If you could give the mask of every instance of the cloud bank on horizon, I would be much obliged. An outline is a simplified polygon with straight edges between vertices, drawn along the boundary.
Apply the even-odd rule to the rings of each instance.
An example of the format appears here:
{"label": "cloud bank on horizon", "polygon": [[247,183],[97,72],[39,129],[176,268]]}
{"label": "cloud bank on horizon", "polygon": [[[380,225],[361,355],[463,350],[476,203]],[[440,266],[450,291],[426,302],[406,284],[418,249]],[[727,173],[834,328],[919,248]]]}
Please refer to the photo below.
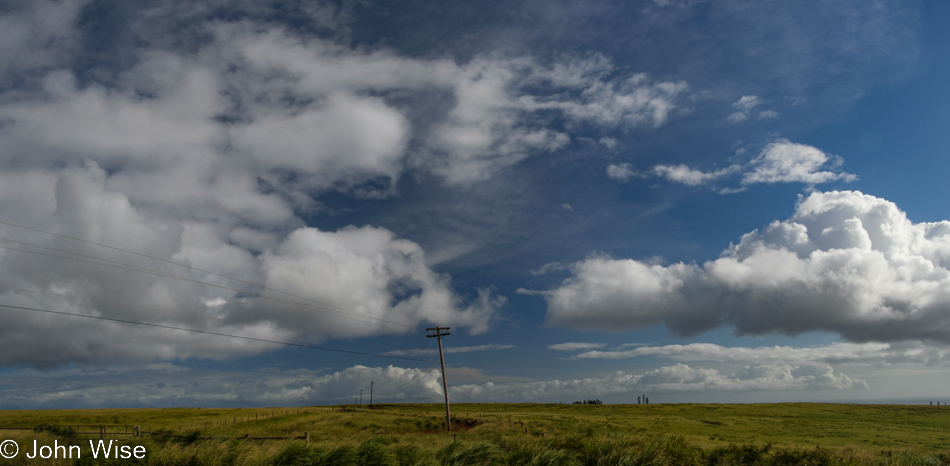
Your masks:
{"label": "cloud bank on horizon", "polygon": [[[354,366],[338,372],[323,374],[311,370],[199,371],[172,365],[155,364],[140,369],[104,368],[82,374],[84,381],[76,382],[77,372],[69,371],[53,376],[24,370],[0,396],[0,406],[38,409],[55,406],[157,406],[245,406],[252,404],[284,406],[325,404],[349,404],[369,380],[373,380],[378,402],[438,402],[443,396],[440,371],[401,368],[393,366],[381,367]],[[697,368],[680,363],[639,373],[621,371],[595,378],[525,382],[479,383],[457,384],[448,388],[452,402],[554,402],[648,392],[654,394],[718,392],[739,393],[754,391],[827,390],[867,390],[867,382],[836,373],[831,366],[774,364],[748,366],[734,372]]]}

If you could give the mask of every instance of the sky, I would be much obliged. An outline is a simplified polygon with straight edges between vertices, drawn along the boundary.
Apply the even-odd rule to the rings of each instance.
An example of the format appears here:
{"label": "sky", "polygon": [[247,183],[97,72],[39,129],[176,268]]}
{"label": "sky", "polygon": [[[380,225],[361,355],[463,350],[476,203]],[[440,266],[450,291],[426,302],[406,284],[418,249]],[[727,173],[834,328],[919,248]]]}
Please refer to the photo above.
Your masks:
{"label": "sky", "polygon": [[950,134],[950,4],[943,0],[805,0],[402,1],[104,0],[0,0],[0,408],[303,406],[360,402],[412,402],[443,401],[437,341],[426,337],[426,327],[451,327],[443,341],[450,400],[456,402],[570,402],[595,398],[611,403],[744,402],[950,403],[950,212],[947,208]]}

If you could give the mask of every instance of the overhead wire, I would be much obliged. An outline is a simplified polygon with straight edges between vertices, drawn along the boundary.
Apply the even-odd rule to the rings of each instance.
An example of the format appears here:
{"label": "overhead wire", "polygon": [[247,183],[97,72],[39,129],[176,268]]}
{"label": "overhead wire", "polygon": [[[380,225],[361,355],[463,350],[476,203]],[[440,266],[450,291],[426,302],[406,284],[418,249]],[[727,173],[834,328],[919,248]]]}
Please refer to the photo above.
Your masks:
{"label": "overhead wire", "polygon": [[346,314],[332,309],[323,309],[319,307],[249,291],[164,272],[154,270],[88,255],[40,245],[4,238],[0,238],[0,240],[59,252],[79,257],[70,257],[19,248],[0,246],[3,249],[86,263],[149,274],[231,291],[241,294],[324,313],[338,317],[368,323],[375,321],[385,325],[396,326],[404,328],[414,328],[410,326],[350,311]]}
{"label": "overhead wire", "polygon": [[[366,319],[382,322],[386,324],[409,328],[413,327],[360,313],[335,305],[318,300],[302,296],[256,283],[214,272],[178,262],[172,261],[126,249],[116,247],[84,239],[11,223],[0,221],[0,225],[5,225],[26,230],[69,239],[150,259],[181,267],[257,287],[273,292],[279,293],[299,299],[312,302],[324,307],[334,309],[335,311],[313,307],[322,312],[334,313],[338,316],[343,313],[354,315]],[[218,286],[219,287],[260,297],[264,297],[286,303],[293,303],[293,301],[285,300],[271,296],[228,287]],[[57,251],[85,257],[95,257],[61,250]],[[176,276],[172,278],[186,279],[191,282],[195,280]],[[49,249],[56,249],[38,245],[31,246]],[[116,263],[116,261],[110,261],[106,259],[96,258],[103,261]],[[304,307],[308,307],[300,302],[295,304]],[[2,238],[8,241],[22,243],[18,241]],[[199,282],[212,286],[217,286],[206,282]],[[151,271],[154,273],[163,274],[163,272]],[[128,267],[128,264],[121,264]],[[144,270],[150,269],[140,268]]]}
{"label": "overhead wire", "polygon": [[[256,287],[262,290],[281,294],[312,303],[303,303],[258,292],[218,284],[95,256],[12,239],[0,237],[0,241],[18,244],[20,248],[0,246],[0,249],[5,249],[66,260],[81,262],[148,274],[228,290],[242,295],[254,297],[327,314],[336,317],[349,319],[365,323],[375,322],[381,325],[396,326],[410,329],[414,327],[349,310],[342,307],[314,299],[303,297],[289,292],[177,262],[129,250],[71,236],[51,232],[40,229],[0,221],[0,224],[68,239],[142,257]],[[313,345],[277,341],[167,325],[96,316],[14,306],[0,304],[5,307],[104,320],[235,338],[292,346],[412,361],[431,362],[431,360],[387,354],[376,354],[322,347]],[[25,249],[21,246],[37,248],[62,254],[66,256]],[[385,346],[339,338],[334,339],[380,347]],[[419,354],[421,344],[417,342],[416,348],[402,354]],[[165,310],[165,312],[175,312],[201,316],[200,314]],[[112,301],[123,305],[146,308],[132,304]],[[272,328],[267,326],[247,324],[255,327]],[[98,298],[76,297],[93,301]],[[425,343],[428,339],[421,336],[419,340]],[[208,318],[220,318],[215,316],[203,315]]]}
{"label": "overhead wire", "polygon": [[203,330],[130,320],[57,311],[29,307],[0,304],[4,308],[61,315],[107,321],[167,329],[246,340],[295,347],[351,354],[366,356],[433,363],[436,361],[414,358],[338,349],[300,343],[287,342],[254,337],[243,336]]}
{"label": "overhead wire", "polygon": [[[88,296],[57,293],[47,291],[33,290],[12,287],[8,290],[19,292],[34,294],[40,294],[59,297],[67,299],[84,300],[95,303],[102,303],[153,311],[161,313],[169,313],[202,318],[219,320],[223,322],[228,320],[224,317],[186,311],[178,311],[147,306],[117,300],[98,298]],[[349,339],[336,337],[332,340],[346,341],[351,343],[395,350],[392,346],[380,345],[366,342],[362,342]],[[272,325],[267,325],[242,323],[242,327],[253,327],[270,330],[281,330],[278,326]]]}
{"label": "overhead wire", "polygon": [[223,278],[258,287],[308,301],[316,302],[322,305],[348,312],[353,312],[342,307],[310,298],[303,297],[292,293],[268,287],[264,285],[225,275],[178,262],[173,261],[130,250],[112,246],[84,239],[52,232],[31,227],[0,221],[0,225],[5,225],[26,230],[69,239],[110,249],[158,261]]}

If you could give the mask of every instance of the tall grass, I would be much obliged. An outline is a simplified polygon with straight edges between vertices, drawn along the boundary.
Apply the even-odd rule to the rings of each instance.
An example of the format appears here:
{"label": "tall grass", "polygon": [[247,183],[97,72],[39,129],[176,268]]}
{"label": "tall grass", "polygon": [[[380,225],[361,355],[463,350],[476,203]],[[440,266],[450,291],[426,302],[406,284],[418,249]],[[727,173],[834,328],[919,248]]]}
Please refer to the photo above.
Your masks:
{"label": "tall grass", "polygon": [[[441,427],[441,410],[425,405],[390,405],[377,410],[314,408],[308,411],[268,409],[250,410],[203,410],[199,409],[0,412],[0,426],[95,423],[142,425],[181,436],[147,436],[121,442],[145,446],[149,456],[143,460],[95,460],[85,456],[74,464],[211,465],[247,466],[266,465],[370,465],[374,466],[499,465],[533,466],[642,465],[726,466],[739,465],[950,465],[950,412],[917,407],[830,405],[671,405],[632,406],[506,405],[455,405],[454,433],[445,433]],[[0,431],[0,438],[14,438],[22,445],[49,444],[55,441],[87,446],[89,441],[63,430],[52,429],[42,432]],[[27,460],[22,455],[15,460],[0,460],[0,466],[26,464],[60,465],[73,463],[67,460]],[[308,431],[311,440],[251,440],[244,436],[298,436]]]}

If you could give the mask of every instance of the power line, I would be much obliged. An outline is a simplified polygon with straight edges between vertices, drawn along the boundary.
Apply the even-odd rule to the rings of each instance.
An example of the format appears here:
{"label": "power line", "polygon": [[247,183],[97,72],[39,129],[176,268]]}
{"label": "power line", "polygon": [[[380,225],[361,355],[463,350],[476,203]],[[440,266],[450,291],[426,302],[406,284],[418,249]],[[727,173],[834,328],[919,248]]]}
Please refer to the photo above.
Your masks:
{"label": "power line", "polygon": [[[195,312],[173,310],[140,305],[124,301],[98,298],[88,296],[49,292],[50,291],[30,290],[12,287],[8,290],[19,292],[34,294],[39,294],[58,297],[75,300],[86,300],[90,302],[117,305],[133,308],[159,312],[211,319],[215,319],[226,323],[228,319],[224,317]],[[351,339],[337,337],[332,340],[352,342],[351,343],[395,350],[392,346],[381,345],[365,342],[356,341]],[[253,327],[271,330],[281,330],[277,325],[267,325],[243,323],[242,326],[247,327]],[[414,356],[418,355],[411,350],[406,352],[407,355]]]}
{"label": "power line", "polygon": [[[407,325],[382,319],[351,311],[338,311],[319,307],[249,291],[203,281],[187,277],[149,269],[97,257],[19,241],[0,238],[0,241],[7,241],[29,246],[60,252],[86,258],[87,259],[57,255],[24,249],[0,246],[0,249],[4,249],[38,255],[86,263],[149,274],[227,290],[246,295],[325,313],[334,316],[363,322],[376,321],[384,325],[398,326],[405,328],[414,328]],[[347,315],[340,312],[351,314]]]}
{"label": "power line", "polygon": [[[71,236],[55,233],[40,229],[0,221],[0,225],[5,225],[30,231],[42,233],[98,246],[130,254],[155,260],[177,266],[204,273],[253,286],[260,287],[261,289],[276,292],[338,310],[338,311],[356,315],[361,317],[407,328],[415,328],[406,325],[377,318],[346,309],[335,305],[310,298],[303,297],[292,293],[268,287],[264,285],[217,273],[185,264],[137,252]],[[257,296],[263,297],[265,296],[257,293],[248,293]],[[80,255],[81,254],[66,252],[70,254]],[[39,247],[44,246],[33,245]]]}
{"label": "power line", "polygon": [[315,302],[345,311],[352,312],[338,306],[309,298],[302,297],[291,293],[267,287],[263,285],[228,276],[199,268],[190,265],[168,260],[138,252],[75,237],[51,232],[35,228],[0,221],[0,225],[5,225],[73,240],[106,248],[147,258],[201,272],[254,286],[262,287],[260,288],[281,293],[297,298]]}
{"label": "power line", "polygon": [[[68,239],[150,259],[191,270],[257,287],[263,290],[279,293],[305,301],[304,303],[248,290],[226,286],[172,273],[147,268],[101,257],[7,238],[0,237],[0,241],[15,243],[22,247],[14,248],[0,246],[0,248],[59,259],[86,263],[153,275],[231,291],[240,294],[267,300],[291,306],[298,307],[360,322],[375,322],[382,325],[390,325],[409,329],[415,327],[349,310],[341,307],[248,281],[177,262],[134,251],[80,238],[16,224],[0,221],[0,225],[8,226]],[[413,361],[432,362],[429,360],[399,356],[357,352],[248,337],[156,324],[111,318],[106,318],[38,309],[37,311],[62,314],[172,329],[266,342],[334,351],[345,352]],[[202,313],[164,310],[117,301],[78,296],[62,295],[38,291],[38,293],[57,295],[62,297],[114,303],[126,306],[225,320],[221,317]],[[23,248],[23,246],[41,249],[67,255],[52,254]],[[339,340],[379,347],[385,346],[361,342],[356,342],[343,338],[335,338]],[[420,345],[416,344],[416,351],[407,352],[406,356],[416,356]],[[273,329],[269,326],[250,324],[250,326]],[[429,343],[428,338],[420,337],[421,343]]]}
{"label": "power line", "polygon": [[435,361],[415,358],[403,357],[346,350],[323,347],[299,343],[286,342],[253,337],[249,337],[202,330],[192,329],[167,325],[121,319],[98,316],[94,316],[27,307],[0,304],[0,307],[37,312],[78,317],[122,323],[147,326],[159,328],[226,337],[281,345],[311,349],[383,358],[427,362],[431,363]]}

